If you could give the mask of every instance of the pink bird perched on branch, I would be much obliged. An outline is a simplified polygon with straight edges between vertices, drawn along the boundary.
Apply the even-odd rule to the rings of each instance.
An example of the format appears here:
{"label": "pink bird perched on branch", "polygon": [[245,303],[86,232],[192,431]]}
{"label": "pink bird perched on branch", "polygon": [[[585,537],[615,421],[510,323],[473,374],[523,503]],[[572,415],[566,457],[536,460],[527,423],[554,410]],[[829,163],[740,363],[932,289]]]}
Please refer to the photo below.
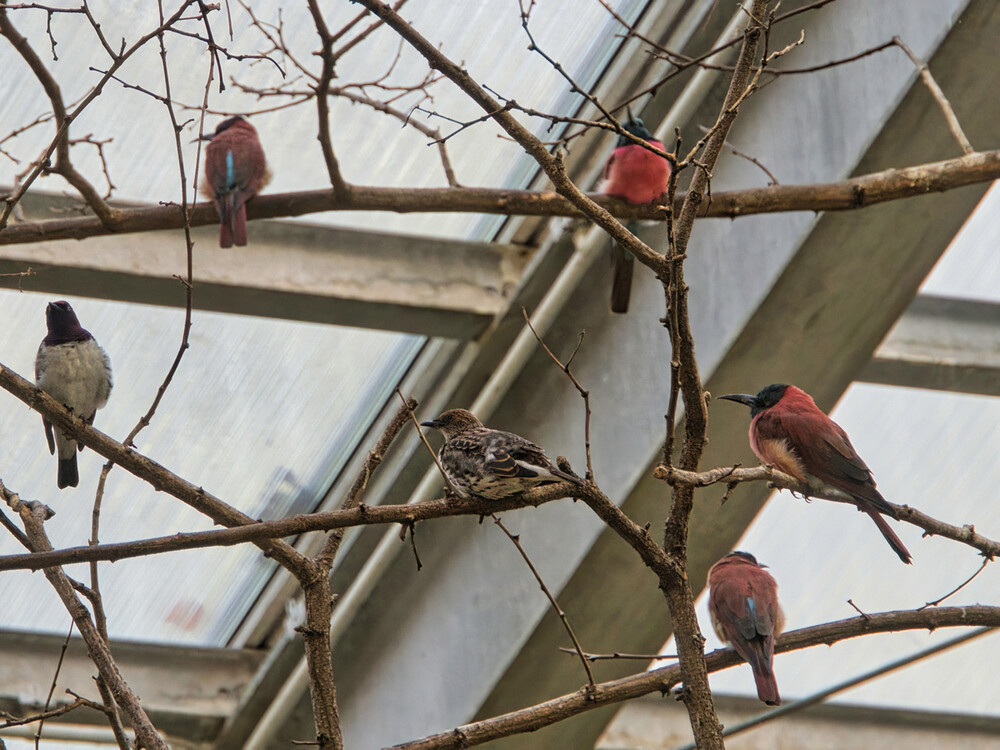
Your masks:
{"label": "pink bird perched on branch", "polygon": [[881,515],[898,520],[898,514],[878,491],[870,470],[854,449],[845,431],[818,408],[810,395],[793,385],[771,384],[754,396],[747,394],[730,394],[719,397],[750,406],[752,418],[749,433],[752,450],[762,462],[819,491],[831,488],[852,497],[858,510],[869,515],[893,550],[904,563],[911,563],[911,554]]}
{"label": "pink bird perched on branch", "polygon": [[[607,195],[619,197],[631,203],[644,204],[663,200],[667,193],[667,186],[671,170],[670,162],[622,134],[604,168],[601,192]],[[627,312],[630,300],[634,260],[632,255],[616,243],[614,247],[612,292],[610,305],[613,312],[620,313]],[[658,148],[665,151],[664,144],[654,138],[641,119],[633,116],[628,109],[628,119],[623,126],[624,130]],[[628,222],[627,227],[631,232],[638,228],[638,222]]]}
{"label": "pink bird perched on branch", "polygon": [[753,672],[759,699],[769,705],[780,705],[781,701],[772,665],[776,637],[783,631],[784,615],[777,601],[777,583],[751,553],[736,551],[719,560],[709,571],[708,581],[710,590],[709,610],[715,632],[721,640],[732,645],[736,652],[749,663]]}
{"label": "pink bird perched on branch", "polygon": [[217,127],[214,134],[205,135],[201,138],[209,141],[205,155],[205,180],[202,193],[215,200],[220,218],[220,247],[245,246],[247,242],[246,217],[245,203],[262,189],[270,179],[263,150],[255,128],[240,115],[223,120]]}

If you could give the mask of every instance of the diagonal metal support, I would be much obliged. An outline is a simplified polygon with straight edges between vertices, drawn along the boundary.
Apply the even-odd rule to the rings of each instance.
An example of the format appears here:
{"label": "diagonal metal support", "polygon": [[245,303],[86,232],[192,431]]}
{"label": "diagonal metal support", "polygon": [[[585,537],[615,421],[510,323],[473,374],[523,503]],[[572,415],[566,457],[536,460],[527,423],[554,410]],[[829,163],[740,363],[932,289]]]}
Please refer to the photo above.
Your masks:
{"label": "diagonal metal support", "polygon": [[1000,395],[1000,304],[980,301],[927,296],[918,296],[890,332],[858,379],[866,382],[996,396]]}

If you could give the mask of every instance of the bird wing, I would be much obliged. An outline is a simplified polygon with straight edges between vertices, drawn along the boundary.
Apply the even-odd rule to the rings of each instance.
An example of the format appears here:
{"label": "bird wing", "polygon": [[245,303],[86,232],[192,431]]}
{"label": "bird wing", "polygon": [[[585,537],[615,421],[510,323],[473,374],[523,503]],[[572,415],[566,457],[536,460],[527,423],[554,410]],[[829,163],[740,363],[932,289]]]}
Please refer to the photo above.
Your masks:
{"label": "bird wing", "polygon": [[551,473],[551,464],[540,447],[515,434],[501,431],[493,431],[485,442],[485,458],[487,469],[497,476],[505,478],[528,477],[536,477],[544,473]]}
{"label": "bird wing", "polygon": [[770,655],[773,651],[773,642],[776,631],[774,619],[769,609],[759,605],[758,598],[746,584],[736,581],[719,581],[712,589],[711,593],[717,621],[724,637],[744,659],[756,669],[770,670]]}
{"label": "bird wing", "polygon": [[233,155],[234,169],[234,183],[243,191],[255,192],[260,188],[263,181],[265,171],[263,154],[258,143],[254,137],[245,136],[234,140],[229,144]]}
{"label": "bird wing", "polygon": [[880,512],[895,518],[897,514],[878,491],[868,467],[854,449],[846,433],[841,427],[824,415],[797,415],[781,414],[777,418],[790,443],[801,458],[807,471],[824,482],[863,501],[870,503]]}

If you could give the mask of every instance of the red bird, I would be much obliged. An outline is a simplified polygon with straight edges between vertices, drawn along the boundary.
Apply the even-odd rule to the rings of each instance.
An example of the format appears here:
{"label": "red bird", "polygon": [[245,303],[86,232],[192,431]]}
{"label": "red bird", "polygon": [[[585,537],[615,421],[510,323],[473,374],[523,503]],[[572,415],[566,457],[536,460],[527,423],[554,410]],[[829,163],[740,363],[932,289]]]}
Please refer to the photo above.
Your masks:
{"label": "red bird", "polygon": [[709,610],[715,632],[721,640],[732,645],[736,652],[751,665],[759,699],[769,705],[780,705],[781,701],[772,665],[776,637],[781,633],[784,625],[784,615],[777,601],[777,582],[753,556],[746,552],[736,551],[721,559],[710,569],[708,579],[710,591]]}
{"label": "red bird", "polygon": [[205,156],[205,183],[202,188],[206,196],[215,200],[220,218],[220,247],[245,246],[247,242],[245,203],[264,187],[270,177],[261,145],[255,128],[241,116],[235,116],[222,121],[217,127],[214,134],[202,136],[204,140],[209,140]]}
{"label": "red bird", "polygon": [[[669,161],[623,135],[618,138],[617,146],[605,165],[603,174],[604,180],[601,190],[604,194],[619,197],[631,203],[644,204],[662,200],[666,194],[671,168]],[[611,310],[618,313],[627,313],[630,297],[634,259],[632,255],[616,244],[614,250],[614,259]],[[641,119],[633,117],[629,111],[628,120],[623,126],[624,130],[660,149],[665,150],[663,143],[655,139]],[[634,229],[637,225],[631,222],[627,228]]]}
{"label": "red bird", "polygon": [[857,454],[844,430],[819,409],[807,393],[793,385],[771,384],[754,396],[746,394],[729,394],[720,397],[750,406],[752,419],[749,432],[751,448],[762,462],[789,475],[818,492],[831,487],[852,497],[858,509],[871,517],[893,550],[905,564],[911,563],[911,555],[881,514],[898,520],[898,514],[877,490],[869,468]]}

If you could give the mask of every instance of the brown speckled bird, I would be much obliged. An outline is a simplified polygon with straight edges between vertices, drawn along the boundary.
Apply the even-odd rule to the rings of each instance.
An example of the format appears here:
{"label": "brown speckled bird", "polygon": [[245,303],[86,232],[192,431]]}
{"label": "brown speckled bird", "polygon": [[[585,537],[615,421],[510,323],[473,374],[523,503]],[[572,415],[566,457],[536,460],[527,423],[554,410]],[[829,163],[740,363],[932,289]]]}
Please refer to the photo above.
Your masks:
{"label": "brown speckled bird", "polygon": [[445,435],[445,442],[439,452],[440,463],[449,481],[458,495],[463,498],[476,497],[487,499],[499,499],[518,494],[539,485],[560,482],[582,485],[581,480],[555,467],[539,446],[515,434],[485,427],[475,415],[465,409],[452,409],[443,413],[436,419],[421,424],[439,430]]}

